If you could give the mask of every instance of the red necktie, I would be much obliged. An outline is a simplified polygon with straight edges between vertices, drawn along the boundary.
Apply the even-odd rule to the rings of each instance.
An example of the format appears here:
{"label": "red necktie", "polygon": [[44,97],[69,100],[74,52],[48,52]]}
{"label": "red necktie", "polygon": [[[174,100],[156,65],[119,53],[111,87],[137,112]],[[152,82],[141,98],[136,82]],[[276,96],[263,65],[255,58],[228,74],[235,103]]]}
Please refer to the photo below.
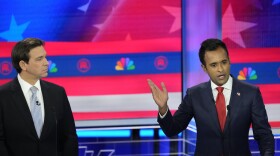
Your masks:
{"label": "red necktie", "polygon": [[221,87],[217,87],[216,89],[218,90],[218,93],[216,101],[216,108],[218,115],[219,120],[221,129],[223,132],[225,123],[226,117],[226,109],[225,98],[223,94],[223,89],[225,88]]}

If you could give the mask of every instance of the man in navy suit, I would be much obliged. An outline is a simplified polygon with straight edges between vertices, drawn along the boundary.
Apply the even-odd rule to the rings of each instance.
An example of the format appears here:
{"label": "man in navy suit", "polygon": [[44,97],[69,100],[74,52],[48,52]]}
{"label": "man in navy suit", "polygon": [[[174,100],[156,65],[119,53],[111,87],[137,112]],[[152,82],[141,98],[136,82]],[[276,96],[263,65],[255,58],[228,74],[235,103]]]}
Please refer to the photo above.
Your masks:
{"label": "man in navy suit", "polygon": [[[251,124],[252,126],[255,139],[258,143],[261,155],[268,156],[274,155],[274,140],[261,94],[258,87],[242,82],[234,78],[230,74],[230,61],[226,45],[221,40],[215,39],[208,39],[202,42],[199,52],[199,56],[203,70],[210,76],[210,81],[197,85],[188,89],[185,96],[174,115],[172,116],[167,104],[168,98],[167,90],[163,82],[161,84],[162,90],[149,79],[148,82],[155,102],[158,106],[159,110],[158,121],[166,136],[173,136],[185,130],[191,119],[195,118],[197,129],[197,138],[195,155],[208,156],[225,156],[229,155],[238,156],[251,155],[248,140],[248,135]],[[223,87],[222,91],[224,104],[224,123],[220,124],[219,116],[216,98],[218,95],[217,87]]]}
{"label": "man in navy suit", "polygon": [[[78,141],[73,117],[69,102],[65,91],[63,87],[54,84],[40,79],[48,75],[48,62],[46,56],[46,52],[44,48],[44,43],[42,40],[34,38],[28,38],[16,43],[12,51],[12,63],[18,74],[16,78],[0,87],[0,155],[3,156],[78,156]],[[32,113],[33,108],[37,108],[37,116]],[[41,126],[35,126],[38,118],[40,118],[39,125]],[[35,88],[36,92],[34,94],[31,88]],[[35,99],[32,103],[31,99]]]}

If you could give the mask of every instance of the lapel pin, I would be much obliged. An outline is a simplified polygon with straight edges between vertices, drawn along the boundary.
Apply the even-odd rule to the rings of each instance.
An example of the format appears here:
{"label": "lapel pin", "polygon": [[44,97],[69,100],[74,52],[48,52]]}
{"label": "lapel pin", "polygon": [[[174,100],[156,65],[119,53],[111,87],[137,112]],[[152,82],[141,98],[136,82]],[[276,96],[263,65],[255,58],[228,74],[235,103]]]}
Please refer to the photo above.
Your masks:
{"label": "lapel pin", "polygon": [[240,96],[240,92],[237,92],[237,95]]}

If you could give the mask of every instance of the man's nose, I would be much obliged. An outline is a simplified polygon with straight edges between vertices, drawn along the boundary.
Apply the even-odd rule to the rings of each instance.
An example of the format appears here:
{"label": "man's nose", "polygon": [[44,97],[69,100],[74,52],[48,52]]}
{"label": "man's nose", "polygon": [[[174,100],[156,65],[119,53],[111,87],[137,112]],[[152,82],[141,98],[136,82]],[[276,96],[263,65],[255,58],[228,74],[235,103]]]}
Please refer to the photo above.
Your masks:
{"label": "man's nose", "polygon": [[221,63],[217,65],[219,66],[217,67],[219,72],[222,72],[224,69],[223,65]]}
{"label": "man's nose", "polygon": [[45,64],[45,65],[49,65],[49,63],[47,59],[45,57],[45,62],[44,60]]}

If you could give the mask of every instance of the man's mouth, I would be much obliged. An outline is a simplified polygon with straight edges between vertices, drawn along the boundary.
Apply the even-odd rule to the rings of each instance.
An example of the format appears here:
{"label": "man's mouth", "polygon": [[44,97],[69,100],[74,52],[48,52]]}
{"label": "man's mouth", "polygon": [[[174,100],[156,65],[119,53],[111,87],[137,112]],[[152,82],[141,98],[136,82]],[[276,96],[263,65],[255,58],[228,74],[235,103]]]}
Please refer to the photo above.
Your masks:
{"label": "man's mouth", "polygon": [[225,74],[220,74],[222,75],[218,75],[219,80],[220,79],[224,79],[225,78]]}

